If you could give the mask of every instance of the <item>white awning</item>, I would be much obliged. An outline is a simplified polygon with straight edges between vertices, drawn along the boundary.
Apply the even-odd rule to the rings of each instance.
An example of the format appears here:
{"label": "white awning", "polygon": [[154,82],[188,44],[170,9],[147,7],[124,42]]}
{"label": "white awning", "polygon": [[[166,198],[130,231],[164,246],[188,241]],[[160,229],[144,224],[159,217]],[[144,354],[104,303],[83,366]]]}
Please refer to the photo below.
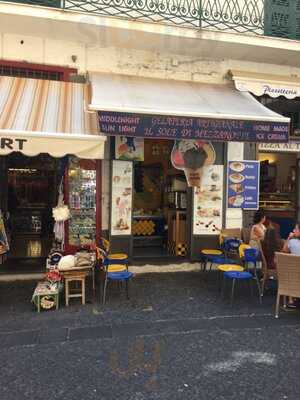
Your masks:
{"label": "white awning", "polygon": [[289,99],[293,99],[300,96],[300,79],[277,75],[269,74],[263,74],[243,71],[232,70],[230,73],[235,84],[236,89],[242,92],[251,92],[257,96],[261,96],[265,94],[273,98],[283,96]]}
{"label": "white awning", "polygon": [[19,151],[28,156],[34,156],[44,152],[56,157],[61,157],[68,154],[75,155],[81,158],[90,159],[104,159],[104,150],[105,136],[99,134],[96,113],[85,111],[85,106],[89,100],[88,86],[74,83],[9,77],[2,76],[0,80],[0,155],[6,155],[14,151]]}
{"label": "white awning", "polygon": [[247,93],[241,93],[237,91],[230,85],[203,84],[191,82],[148,78],[113,74],[93,73],[90,77],[92,88],[92,100],[89,108],[93,110],[166,115],[230,119],[281,122],[290,120],[268,109]]}
{"label": "white awning", "polygon": [[[230,84],[219,85],[160,79],[102,73],[90,73],[90,78],[92,89],[92,97],[89,109],[99,111],[100,130],[104,133],[113,135],[121,134],[129,136],[159,137],[166,138],[177,138],[185,135],[181,129],[183,125],[191,130],[186,132],[186,138],[199,138],[215,140],[241,140],[258,141],[264,138],[255,134],[265,132],[265,139],[269,140],[267,134],[272,136],[275,141],[287,141],[288,137],[278,136],[278,133],[284,133],[288,136],[289,124],[290,120],[268,109],[247,93],[242,93],[238,91]],[[157,132],[161,126],[176,128],[176,132],[165,134]],[[150,116],[160,116],[164,119],[154,119]],[[167,118],[175,115],[178,118]],[[204,125],[206,129],[206,135],[204,131]]]}

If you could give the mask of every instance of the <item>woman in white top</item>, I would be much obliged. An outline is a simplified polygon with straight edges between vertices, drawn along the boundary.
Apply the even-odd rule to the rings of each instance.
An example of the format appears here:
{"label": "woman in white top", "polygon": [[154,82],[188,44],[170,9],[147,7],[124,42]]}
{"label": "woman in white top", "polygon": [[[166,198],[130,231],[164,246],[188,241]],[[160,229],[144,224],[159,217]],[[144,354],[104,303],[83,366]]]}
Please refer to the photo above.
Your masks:
{"label": "woman in white top", "polygon": [[265,216],[262,211],[257,211],[254,216],[253,223],[254,221],[254,223],[251,229],[250,236],[250,241],[249,243],[251,247],[260,248],[259,244],[264,238],[266,230],[266,226],[264,224],[266,220]]}

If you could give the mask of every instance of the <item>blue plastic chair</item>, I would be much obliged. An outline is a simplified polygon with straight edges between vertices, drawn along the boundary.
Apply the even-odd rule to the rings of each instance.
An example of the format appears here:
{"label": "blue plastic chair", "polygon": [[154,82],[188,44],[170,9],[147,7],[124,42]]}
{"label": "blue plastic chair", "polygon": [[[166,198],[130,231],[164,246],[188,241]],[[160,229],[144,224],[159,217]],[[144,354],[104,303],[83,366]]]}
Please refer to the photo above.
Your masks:
{"label": "blue plastic chair", "polygon": [[[113,281],[122,283],[125,282],[126,292],[126,296],[128,300],[129,298],[129,284],[128,286],[129,280],[133,277],[133,273],[128,271],[127,269],[127,265],[123,265],[123,270],[122,268],[122,264],[120,264],[120,261],[116,260],[104,259],[103,264],[105,275],[103,290],[103,297],[102,301],[103,305],[105,304],[107,287],[109,281]],[[117,266],[117,271],[111,272],[110,271],[110,270],[114,270],[113,266]]]}
{"label": "blue plastic chair", "polygon": [[[230,271],[232,272],[226,272],[222,275],[224,276],[222,292],[224,293],[224,287],[227,279],[232,281],[231,294],[230,302],[232,306],[233,304],[235,286],[237,281],[248,281],[250,286],[251,294],[252,296],[252,289],[251,282],[253,278],[253,274],[248,271],[239,272],[235,271]],[[260,291],[259,293],[259,300],[261,304],[261,300]]]}
{"label": "blue plastic chair", "polygon": [[242,242],[240,239],[234,238],[225,238],[224,241],[223,245],[224,249],[224,252],[226,256],[234,255],[235,257],[238,253],[239,247],[240,246]]}
{"label": "blue plastic chair", "polygon": [[261,259],[261,255],[259,249],[253,248],[249,248],[251,249],[245,249],[244,252],[244,260],[243,258],[245,269],[248,271],[252,273],[253,277],[256,281],[260,297],[262,297],[262,291],[259,279],[258,272],[258,263]]}

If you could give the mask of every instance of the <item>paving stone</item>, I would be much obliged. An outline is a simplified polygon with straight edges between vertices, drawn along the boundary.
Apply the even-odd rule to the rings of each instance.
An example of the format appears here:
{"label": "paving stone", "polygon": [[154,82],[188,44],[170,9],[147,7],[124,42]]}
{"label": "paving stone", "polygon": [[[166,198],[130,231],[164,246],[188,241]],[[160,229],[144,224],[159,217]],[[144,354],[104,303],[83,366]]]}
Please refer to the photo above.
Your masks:
{"label": "paving stone", "polygon": [[75,340],[96,339],[102,339],[111,338],[112,336],[112,330],[110,326],[89,326],[91,327],[87,327],[75,328],[69,329],[69,335],[68,339],[71,341]]}
{"label": "paving stone", "polygon": [[3,333],[0,334],[0,348],[5,348],[18,346],[31,345],[36,344],[38,339],[39,334],[39,330],[32,330],[28,331],[19,331]]}
{"label": "paving stone", "polygon": [[38,343],[41,344],[46,344],[66,341],[68,338],[68,328],[61,328],[55,329],[52,328],[48,329],[42,329],[39,334],[38,339]]}

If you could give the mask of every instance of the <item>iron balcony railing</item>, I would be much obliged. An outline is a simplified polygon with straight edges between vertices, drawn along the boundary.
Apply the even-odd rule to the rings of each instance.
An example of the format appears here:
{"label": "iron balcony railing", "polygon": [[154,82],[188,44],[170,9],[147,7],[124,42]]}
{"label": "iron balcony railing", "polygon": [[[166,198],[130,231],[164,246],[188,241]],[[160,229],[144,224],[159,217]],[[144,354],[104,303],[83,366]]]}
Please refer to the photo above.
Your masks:
{"label": "iron balcony railing", "polygon": [[12,2],[58,8],[67,10],[135,20],[148,21],[172,25],[228,31],[242,33],[248,33],[290,38],[291,39],[300,39],[300,0],[16,0]]}

